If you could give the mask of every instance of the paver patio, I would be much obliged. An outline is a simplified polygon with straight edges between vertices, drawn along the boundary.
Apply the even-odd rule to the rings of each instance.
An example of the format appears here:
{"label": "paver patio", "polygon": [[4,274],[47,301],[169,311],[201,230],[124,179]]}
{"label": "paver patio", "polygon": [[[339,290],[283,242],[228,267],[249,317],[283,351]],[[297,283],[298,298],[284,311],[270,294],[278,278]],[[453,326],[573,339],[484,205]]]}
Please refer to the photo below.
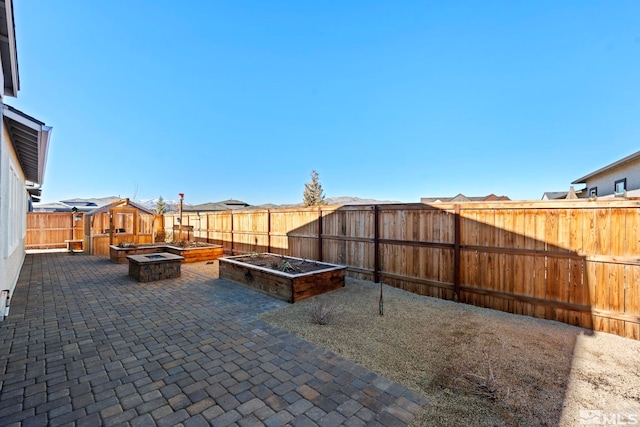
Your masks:
{"label": "paver patio", "polygon": [[337,426],[400,426],[412,421],[426,398],[373,372],[257,319],[256,314],[279,307],[286,303],[232,282],[206,276],[185,264],[180,278],[140,284],[127,275],[127,265],[111,263],[108,258],[60,253],[28,254],[11,305],[10,316],[0,323],[0,425],[153,426],[248,425]]}

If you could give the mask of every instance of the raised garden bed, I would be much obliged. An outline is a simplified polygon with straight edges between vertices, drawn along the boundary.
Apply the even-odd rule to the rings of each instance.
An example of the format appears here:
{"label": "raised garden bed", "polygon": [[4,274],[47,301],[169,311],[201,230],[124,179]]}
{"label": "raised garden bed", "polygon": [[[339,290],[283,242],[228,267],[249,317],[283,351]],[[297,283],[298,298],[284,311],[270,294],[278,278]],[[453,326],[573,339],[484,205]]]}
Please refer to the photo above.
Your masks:
{"label": "raised garden bed", "polygon": [[302,299],[327,292],[344,286],[344,281],[346,266],[332,264],[292,257],[286,257],[274,254],[264,253],[229,257],[219,258],[219,277],[247,285],[286,301],[293,303]]}
{"label": "raised garden bed", "polygon": [[117,263],[127,263],[127,256],[134,255],[151,254],[155,253],[166,252],[183,257],[183,263],[189,263],[203,261],[214,260],[223,256],[223,248],[221,245],[207,244],[200,244],[197,246],[182,247],[168,244],[155,244],[151,245],[138,245],[127,247],[122,247],[114,245],[110,246],[110,260]]}

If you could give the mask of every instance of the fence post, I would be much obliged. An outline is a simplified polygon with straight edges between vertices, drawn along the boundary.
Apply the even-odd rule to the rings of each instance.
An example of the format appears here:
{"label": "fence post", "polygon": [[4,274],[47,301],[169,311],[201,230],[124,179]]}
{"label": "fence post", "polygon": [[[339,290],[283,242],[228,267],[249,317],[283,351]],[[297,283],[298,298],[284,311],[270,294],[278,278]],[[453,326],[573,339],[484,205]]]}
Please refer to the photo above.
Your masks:
{"label": "fence post", "polygon": [[380,251],[379,242],[380,238],[379,225],[379,206],[374,204],[374,283],[378,283],[381,281],[380,274]]}
{"label": "fence post", "polygon": [[205,226],[206,234],[206,243],[211,243],[209,237],[210,237],[209,228],[209,213],[207,213],[205,214],[206,222]]}
{"label": "fence post", "polygon": [[318,220],[317,218],[318,224],[318,261],[322,262],[323,260],[323,244],[322,240],[323,228],[322,220],[323,222],[323,215],[321,207],[318,207]]}
{"label": "fence post", "polygon": [[453,274],[454,296],[453,295],[454,301],[459,301],[460,297],[459,293],[460,287],[460,243],[461,239],[460,232],[461,228],[460,221],[460,205],[455,203],[454,208],[454,260],[453,267],[454,269]]}
{"label": "fence post", "polygon": [[234,231],[233,224],[233,212],[234,211],[230,210],[231,220],[231,227],[230,231],[231,237],[231,254],[233,257],[234,253],[234,236],[233,229]]}
{"label": "fence post", "polygon": [[271,253],[271,214],[270,209],[267,209],[267,253]]}

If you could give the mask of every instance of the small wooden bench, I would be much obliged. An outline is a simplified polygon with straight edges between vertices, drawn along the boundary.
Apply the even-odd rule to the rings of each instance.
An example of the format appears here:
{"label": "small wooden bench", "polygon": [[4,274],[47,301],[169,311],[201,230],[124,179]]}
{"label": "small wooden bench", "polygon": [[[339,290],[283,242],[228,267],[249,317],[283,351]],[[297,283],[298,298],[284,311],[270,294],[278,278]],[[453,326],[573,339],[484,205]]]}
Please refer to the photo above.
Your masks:
{"label": "small wooden bench", "polygon": [[81,239],[70,239],[65,241],[67,248],[67,250],[72,253],[75,252],[82,252],[83,250],[83,240]]}

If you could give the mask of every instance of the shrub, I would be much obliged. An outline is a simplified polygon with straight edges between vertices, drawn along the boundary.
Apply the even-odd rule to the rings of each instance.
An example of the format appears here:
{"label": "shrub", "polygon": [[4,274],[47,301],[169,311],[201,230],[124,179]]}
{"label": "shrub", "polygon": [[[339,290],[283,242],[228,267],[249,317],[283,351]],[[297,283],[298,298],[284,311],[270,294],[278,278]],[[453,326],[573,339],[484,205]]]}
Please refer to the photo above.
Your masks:
{"label": "shrub", "polygon": [[311,313],[312,321],[317,324],[321,325],[325,325],[331,322],[336,310],[334,305],[327,304],[323,303],[317,303],[312,309]]}
{"label": "shrub", "polygon": [[[505,343],[497,342],[498,349],[489,345],[482,352],[482,358],[477,362],[475,369],[463,373],[456,378],[456,382],[466,390],[474,394],[481,395],[494,400],[500,400],[504,401],[509,399],[513,391],[511,385],[502,376],[505,347]],[[471,361],[462,361],[466,364]]]}

